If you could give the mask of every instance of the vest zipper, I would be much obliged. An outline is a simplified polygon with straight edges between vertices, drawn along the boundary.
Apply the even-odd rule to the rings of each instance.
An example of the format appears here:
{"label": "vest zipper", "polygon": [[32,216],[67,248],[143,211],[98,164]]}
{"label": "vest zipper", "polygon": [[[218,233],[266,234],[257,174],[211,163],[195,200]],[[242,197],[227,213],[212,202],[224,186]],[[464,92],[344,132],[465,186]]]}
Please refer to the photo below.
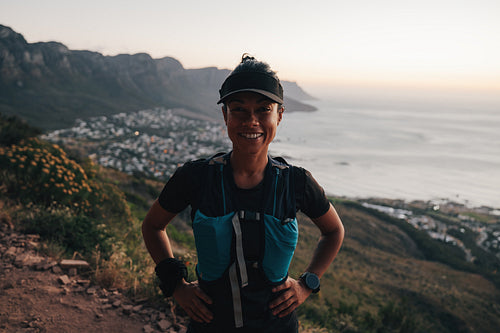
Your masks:
{"label": "vest zipper", "polygon": [[273,216],[277,216],[275,215],[276,211],[277,191],[278,180],[279,176],[279,170],[280,169],[276,168],[275,182],[274,193],[273,210]]}
{"label": "vest zipper", "polygon": [[223,205],[224,215],[226,215],[227,214],[226,207],[225,188],[224,190],[224,179],[223,166],[221,163],[220,167],[221,183],[222,194],[223,200]]}

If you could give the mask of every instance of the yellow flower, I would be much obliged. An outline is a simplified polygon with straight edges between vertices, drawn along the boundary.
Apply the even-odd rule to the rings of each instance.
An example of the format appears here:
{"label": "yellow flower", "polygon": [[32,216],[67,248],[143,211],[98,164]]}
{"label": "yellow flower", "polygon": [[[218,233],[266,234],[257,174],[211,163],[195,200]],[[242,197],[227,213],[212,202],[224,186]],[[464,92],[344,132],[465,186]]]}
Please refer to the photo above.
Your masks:
{"label": "yellow flower", "polygon": [[50,172],[50,170],[46,168],[43,168],[42,171],[47,174],[51,173]]}

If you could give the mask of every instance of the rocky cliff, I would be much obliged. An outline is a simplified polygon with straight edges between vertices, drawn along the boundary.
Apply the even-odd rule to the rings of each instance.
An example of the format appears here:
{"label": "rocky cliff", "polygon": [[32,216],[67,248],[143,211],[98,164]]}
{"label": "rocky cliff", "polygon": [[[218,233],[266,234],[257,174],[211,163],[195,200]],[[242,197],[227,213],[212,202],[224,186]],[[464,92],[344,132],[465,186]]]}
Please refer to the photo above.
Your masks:
{"label": "rocky cliff", "polygon": [[[142,53],[131,55],[104,56],[100,53],[82,50],[71,50],[61,43],[53,42],[28,43],[22,35],[5,26],[0,25],[0,113],[20,115],[29,122],[45,129],[55,129],[71,125],[76,118],[86,118],[92,116],[134,111],[159,106],[185,108],[195,112],[217,118],[219,114],[216,102],[218,98],[218,90],[225,77],[229,74],[228,70],[213,68],[185,69],[179,61],[169,57],[154,60],[150,55]],[[283,82],[284,87],[290,87],[290,94],[285,97],[287,111],[313,111],[314,107],[298,102],[310,97],[293,82]]]}

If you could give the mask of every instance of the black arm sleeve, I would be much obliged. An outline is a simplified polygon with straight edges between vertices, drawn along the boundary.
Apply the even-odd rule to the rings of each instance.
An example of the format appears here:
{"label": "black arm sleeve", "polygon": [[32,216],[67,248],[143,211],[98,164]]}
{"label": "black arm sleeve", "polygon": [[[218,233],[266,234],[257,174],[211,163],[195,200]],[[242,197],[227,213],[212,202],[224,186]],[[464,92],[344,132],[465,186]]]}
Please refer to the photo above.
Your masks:
{"label": "black arm sleeve", "polygon": [[302,168],[296,168],[296,191],[297,209],[301,211],[310,218],[317,218],[325,214],[331,206],[322,187],[318,184],[309,171]]}

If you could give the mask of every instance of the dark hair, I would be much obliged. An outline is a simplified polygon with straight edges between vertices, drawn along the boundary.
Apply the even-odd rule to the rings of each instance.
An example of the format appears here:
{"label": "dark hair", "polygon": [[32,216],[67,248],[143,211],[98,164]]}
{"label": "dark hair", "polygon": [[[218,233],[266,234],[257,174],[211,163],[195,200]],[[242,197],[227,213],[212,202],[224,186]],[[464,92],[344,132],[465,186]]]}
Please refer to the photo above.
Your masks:
{"label": "dark hair", "polygon": [[257,60],[256,58],[252,56],[247,53],[243,53],[241,62],[235,68],[230,74],[234,74],[244,72],[260,72],[265,73],[273,77],[279,81],[279,79],[276,72],[271,69],[270,65],[265,62]]}
{"label": "dark hair", "polygon": [[[230,75],[247,72],[257,72],[264,73],[275,78],[279,83],[279,79],[276,72],[271,69],[270,65],[265,62],[257,60],[256,58],[245,52],[242,56],[241,62],[234,68]],[[228,107],[224,101],[222,108],[226,111]],[[282,104],[278,104],[278,110],[282,108]]]}

